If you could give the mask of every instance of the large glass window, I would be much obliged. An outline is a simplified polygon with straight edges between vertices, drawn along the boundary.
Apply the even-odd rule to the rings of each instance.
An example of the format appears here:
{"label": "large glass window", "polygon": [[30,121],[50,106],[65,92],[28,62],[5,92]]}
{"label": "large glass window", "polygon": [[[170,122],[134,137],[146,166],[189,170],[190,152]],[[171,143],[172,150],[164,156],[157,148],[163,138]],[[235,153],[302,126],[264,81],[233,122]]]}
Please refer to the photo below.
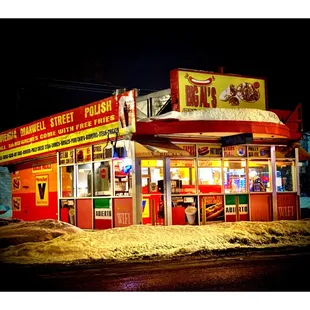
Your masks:
{"label": "large glass window", "polygon": [[271,178],[271,167],[270,160],[250,160],[249,163],[249,191],[252,192],[266,192],[264,191],[270,192],[272,191]]}
{"label": "large glass window", "polygon": [[163,191],[163,160],[142,160],[141,163],[142,171],[141,169],[142,177],[142,193],[144,194],[148,194],[152,193],[152,194],[160,192],[161,194]]}
{"label": "large glass window", "polygon": [[295,167],[295,163],[294,161],[284,160],[281,161],[277,160],[276,163],[276,181],[277,191],[281,192],[286,191],[296,191],[296,181],[295,183],[296,178]]}
{"label": "large glass window", "polygon": [[88,197],[92,196],[92,166],[89,162],[89,164],[83,164],[76,166],[78,167],[77,182],[77,197]]}
{"label": "large glass window", "polygon": [[74,183],[75,185],[74,178],[74,166],[72,165],[68,166],[63,166],[60,168],[61,182],[61,197],[73,197],[74,195]]}
{"label": "large glass window", "polygon": [[172,194],[177,194],[181,193],[188,194],[192,194],[196,193],[196,189],[195,164],[193,159],[171,159],[170,164],[171,191]]}
{"label": "large glass window", "polygon": [[246,161],[244,160],[225,160],[224,163],[224,183],[225,193],[239,193],[246,192]]}
{"label": "large glass window", "polygon": [[110,165],[108,161],[102,161],[104,162],[100,162],[94,163],[94,195],[97,196],[101,196],[108,195],[108,196],[112,195],[111,186],[111,180]]}
{"label": "large glass window", "polygon": [[198,188],[200,193],[221,193],[222,183],[221,161],[219,160],[198,160]]}

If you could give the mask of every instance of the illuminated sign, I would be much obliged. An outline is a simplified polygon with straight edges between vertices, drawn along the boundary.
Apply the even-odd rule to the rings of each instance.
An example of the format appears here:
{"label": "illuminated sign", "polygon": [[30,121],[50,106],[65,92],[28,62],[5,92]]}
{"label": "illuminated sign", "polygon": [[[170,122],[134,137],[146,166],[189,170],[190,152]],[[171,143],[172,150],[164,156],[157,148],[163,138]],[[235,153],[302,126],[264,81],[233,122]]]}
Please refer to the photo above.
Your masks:
{"label": "illuminated sign", "polygon": [[136,128],[136,92],[132,90],[121,94],[111,97],[71,110],[44,118],[26,125],[4,132],[0,134],[0,163],[7,162],[28,157],[32,157],[52,151],[56,151],[67,148],[90,143],[106,139],[107,136],[123,135],[135,132]]}
{"label": "illuminated sign", "polygon": [[170,72],[171,95],[172,103],[172,110],[181,112],[208,108],[253,108],[266,110],[265,80],[260,78],[243,77],[241,76],[220,74],[202,71],[185,70],[175,69]]}

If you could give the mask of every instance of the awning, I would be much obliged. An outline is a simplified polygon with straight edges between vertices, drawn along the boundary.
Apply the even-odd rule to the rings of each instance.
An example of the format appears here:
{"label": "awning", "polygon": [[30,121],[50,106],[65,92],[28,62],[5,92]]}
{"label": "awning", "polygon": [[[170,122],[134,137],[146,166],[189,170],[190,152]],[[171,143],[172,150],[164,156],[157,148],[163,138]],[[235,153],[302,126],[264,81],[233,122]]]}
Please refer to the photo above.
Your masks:
{"label": "awning", "polygon": [[300,146],[298,151],[299,155],[299,161],[303,161],[310,160],[310,155],[304,148]]}
{"label": "awning", "polygon": [[310,160],[310,153],[309,153],[302,147],[300,143],[297,142],[292,145],[292,146],[296,148],[298,148],[299,160],[300,161],[305,161]]}
{"label": "awning", "polygon": [[136,157],[140,158],[151,157],[172,157],[191,156],[189,152],[170,142],[135,142],[135,153]]}

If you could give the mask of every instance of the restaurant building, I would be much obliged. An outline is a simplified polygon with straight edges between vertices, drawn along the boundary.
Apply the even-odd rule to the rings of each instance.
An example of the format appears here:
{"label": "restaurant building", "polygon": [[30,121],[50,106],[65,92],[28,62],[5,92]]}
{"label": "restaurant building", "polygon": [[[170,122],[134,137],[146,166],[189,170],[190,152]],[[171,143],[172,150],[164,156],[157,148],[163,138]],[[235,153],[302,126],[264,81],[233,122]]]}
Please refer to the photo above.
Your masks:
{"label": "restaurant building", "polygon": [[25,220],[56,219],[73,224],[83,229],[105,229],[136,224],[161,225],[203,225],[213,222],[293,220],[300,219],[299,194],[299,162],[309,158],[309,154],[298,144],[302,132],[301,107],[297,106],[294,111],[267,110],[265,79],[181,69],[175,69],[170,72],[171,89],[138,97],[137,90],[119,91],[114,96],[0,133],[0,165],[11,173],[2,173],[2,184],[10,184],[11,191],[5,201],[13,217]]}

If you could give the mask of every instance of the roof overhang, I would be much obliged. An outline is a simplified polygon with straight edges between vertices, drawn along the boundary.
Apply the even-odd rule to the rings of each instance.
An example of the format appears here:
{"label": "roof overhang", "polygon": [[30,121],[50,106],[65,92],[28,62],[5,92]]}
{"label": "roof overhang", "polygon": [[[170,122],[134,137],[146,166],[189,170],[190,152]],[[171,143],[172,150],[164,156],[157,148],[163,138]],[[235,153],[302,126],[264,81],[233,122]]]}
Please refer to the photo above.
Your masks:
{"label": "roof overhang", "polygon": [[163,135],[167,138],[178,137],[188,137],[199,138],[203,140],[210,138],[219,139],[222,137],[243,133],[252,133],[254,139],[290,139],[290,131],[288,127],[282,124],[266,122],[246,121],[215,120],[186,120],[167,119],[163,120],[154,120],[150,122],[137,122],[136,131],[136,135],[148,135],[159,136]]}

